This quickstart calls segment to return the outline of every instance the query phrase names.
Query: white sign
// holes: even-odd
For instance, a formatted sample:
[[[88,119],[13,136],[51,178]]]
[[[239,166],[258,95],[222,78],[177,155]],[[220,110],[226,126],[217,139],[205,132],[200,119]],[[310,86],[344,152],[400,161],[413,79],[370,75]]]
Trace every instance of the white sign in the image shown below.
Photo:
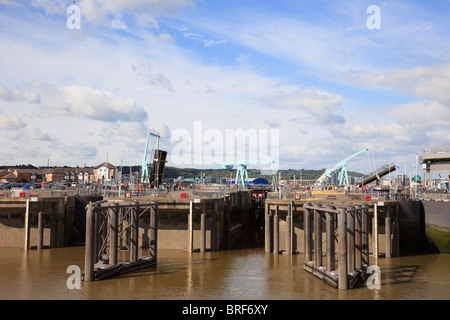
[[[380,206],[384,206],[384,202],[378,202],[378,204],[376,205]]]
[[[200,199],[194,199],[194,203],[200,203]]]
[[[38,202],[38,198],[37,197],[33,197],[29,200],[32,202]]]

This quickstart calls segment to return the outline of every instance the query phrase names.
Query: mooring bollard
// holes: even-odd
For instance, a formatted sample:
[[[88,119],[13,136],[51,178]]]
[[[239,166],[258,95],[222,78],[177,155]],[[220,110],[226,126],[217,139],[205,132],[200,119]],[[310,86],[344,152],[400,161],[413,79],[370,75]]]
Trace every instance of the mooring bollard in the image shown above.
[[[312,218],[311,209],[305,208],[305,206],[310,206],[313,204],[309,203],[305,203],[303,208],[304,212],[304,258],[306,262],[312,261],[312,237],[311,222]]]
[[[274,228],[274,238],[273,245],[274,243],[273,253],[275,254],[279,254],[279,206],[280,205],[276,204],[275,211],[275,213],[273,217]]]
[[[347,258],[347,216],[346,211],[343,207],[338,210],[338,271],[338,289],[348,289],[348,281],[347,277],[348,273]]]

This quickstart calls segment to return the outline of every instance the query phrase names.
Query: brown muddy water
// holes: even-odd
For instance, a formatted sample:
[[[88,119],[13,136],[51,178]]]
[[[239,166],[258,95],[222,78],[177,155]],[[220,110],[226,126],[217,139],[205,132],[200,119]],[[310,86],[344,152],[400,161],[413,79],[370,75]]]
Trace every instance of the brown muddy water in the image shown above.
[[[338,290],[303,269],[303,254],[290,256],[265,253],[263,248],[200,253],[190,253],[180,250],[158,250],[158,263],[156,267],[99,281],[81,283],[80,289],[68,287],[68,280],[72,273],[67,273],[69,266],[77,266],[84,271],[84,247],[63,248],[25,251],[17,248],[0,248],[0,299],[5,300],[147,300],[432,300],[450,300],[450,254],[440,254],[406,256],[395,258],[379,258],[378,263],[381,270],[381,289],[370,289],[363,283],[357,288],[349,290]]]

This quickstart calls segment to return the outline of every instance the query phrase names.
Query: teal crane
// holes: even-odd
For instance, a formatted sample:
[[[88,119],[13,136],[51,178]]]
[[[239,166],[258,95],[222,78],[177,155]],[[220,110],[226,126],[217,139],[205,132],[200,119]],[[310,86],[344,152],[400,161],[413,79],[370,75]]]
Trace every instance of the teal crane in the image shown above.
[[[142,163],[142,173],[141,182],[149,184],[150,182],[150,178],[149,167],[152,162],[147,161],[148,155],[148,146],[150,139],[150,137],[156,137],[157,139],[156,146],[155,150],[159,150],[159,143],[160,135],[154,133],[148,132],[144,152]]]
[[[363,152],[371,150],[371,147],[367,147],[346,158],[337,163],[332,169],[326,169],[323,175],[319,178],[318,183],[323,183],[324,182],[326,178],[331,178],[334,172],[338,170],[338,179],[337,184],[340,185],[348,185],[349,183],[348,179],[347,166],[347,161],[348,161],[355,157]],[[370,156],[369,158],[369,163],[370,161]]]
[[[222,164],[222,168],[227,169],[232,169],[236,166],[237,166],[237,170],[235,184],[244,186],[249,183],[248,182],[248,176],[247,165],[250,164],[274,163],[274,161],[270,160],[237,160],[239,161],[229,162],[223,162]]]

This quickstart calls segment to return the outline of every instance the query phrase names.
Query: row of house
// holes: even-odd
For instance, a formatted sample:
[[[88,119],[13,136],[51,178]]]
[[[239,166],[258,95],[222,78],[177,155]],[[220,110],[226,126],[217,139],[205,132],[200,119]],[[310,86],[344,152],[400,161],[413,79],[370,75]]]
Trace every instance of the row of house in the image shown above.
[[[0,170],[0,183],[10,182],[15,182],[40,183],[44,182],[51,183],[76,183],[80,184],[95,183],[101,183],[107,180],[112,180],[116,178],[117,168],[108,162],[105,162],[95,167],[83,168],[75,168],[61,167],[37,169],[19,169],[13,168],[2,170]]]

